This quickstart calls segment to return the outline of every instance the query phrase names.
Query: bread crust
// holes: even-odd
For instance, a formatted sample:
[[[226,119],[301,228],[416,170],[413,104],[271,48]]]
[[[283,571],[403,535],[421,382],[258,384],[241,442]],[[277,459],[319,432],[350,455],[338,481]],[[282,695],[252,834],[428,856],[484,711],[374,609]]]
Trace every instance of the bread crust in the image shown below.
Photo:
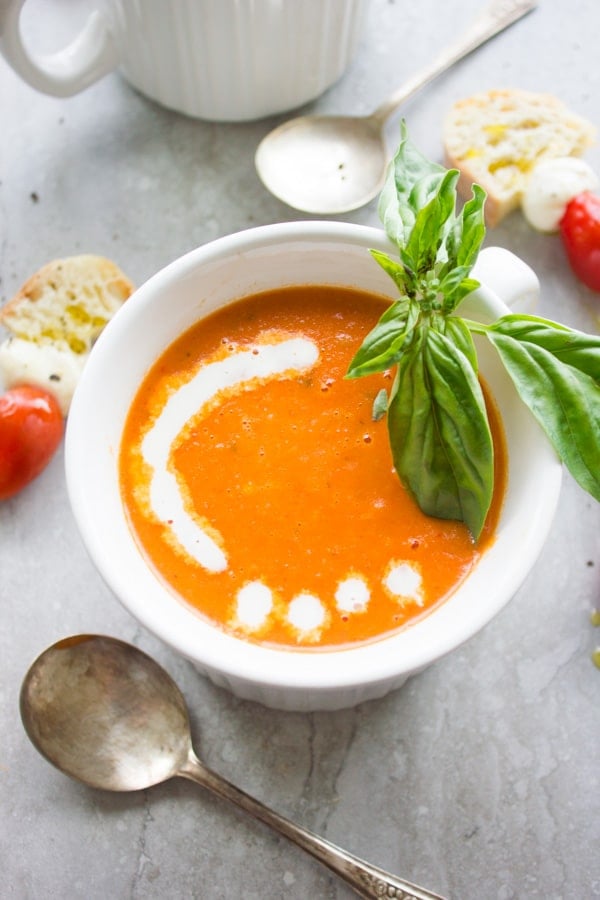
[[[0,310],[0,323],[13,334],[21,338],[41,343],[50,343],[77,354],[88,352],[103,327],[135,289],[133,283],[112,260],[101,256],[86,254],[54,260],[46,264],[27,280],[19,290]]]

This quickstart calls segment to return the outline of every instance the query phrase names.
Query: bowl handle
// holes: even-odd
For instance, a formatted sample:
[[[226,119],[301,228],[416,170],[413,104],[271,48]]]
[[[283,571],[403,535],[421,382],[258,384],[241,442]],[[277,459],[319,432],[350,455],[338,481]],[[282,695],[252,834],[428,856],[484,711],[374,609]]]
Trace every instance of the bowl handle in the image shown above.
[[[533,270],[517,256],[509,251],[498,247],[489,247],[482,251],[473,270],[473,276],[493,292],[515,313],[533,313],[537,305],[540,289],[539,281]]]
[[[20,30],[20,17],[25,0],[0,0],[0,52],[16,73],[31,86],[40,91],[58,97],[70,96],[84,89],[115,68],[120,60],[108,20],[104,14],[97,10],[91,13],[82,29],[72,42],[60,51],[47,55],[35,57],[26,47],[22,40]]]

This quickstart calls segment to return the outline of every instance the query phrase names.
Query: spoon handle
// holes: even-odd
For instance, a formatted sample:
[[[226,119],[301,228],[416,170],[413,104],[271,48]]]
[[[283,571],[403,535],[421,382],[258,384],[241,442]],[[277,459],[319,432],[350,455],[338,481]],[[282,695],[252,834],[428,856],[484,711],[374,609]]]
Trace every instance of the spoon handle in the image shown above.
[[[191,751],[187,761],[177,774],[201,785],[220,797],[228,800],[287,838],[317,859],[347,882],[361,898],[395,898],[399,900],[445,900],[441,896],[403,880],[356,857],[317,835],[281,816],[235,786],[200,762]]]
[[[382,123],[404,102],[415,93],[453,65],[510,25],[535,8],[538,0],[493,0],[489,7],[485,9],[458,41],[448,47],[429,65],[418,72],[398,89],[369,116]]]

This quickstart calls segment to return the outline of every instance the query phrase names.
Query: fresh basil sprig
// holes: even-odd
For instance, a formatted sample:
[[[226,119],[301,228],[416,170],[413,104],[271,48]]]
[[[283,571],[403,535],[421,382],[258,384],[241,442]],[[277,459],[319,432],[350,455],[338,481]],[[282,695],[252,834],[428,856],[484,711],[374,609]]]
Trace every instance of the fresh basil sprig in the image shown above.
[[[455,311],[464,297],[479,286],[470,274],[485,236],[483,188],[474,184],[472,196],[457,214],[457,170],[448,170],[426,159],[409,140],[403,122],[400,146],[391,164],[379,203],[379,213],[387,234],[398,249],[398,260],[377,250],[371,253],[396,284],[399,294],[364,341],[350,364],[347,377],[358,377],[395,367],[395,376],[387,403],[380,390],[374,405],[374,419],[387,413],[389,437],[395,469],[424,512],[433,516],[463,521],[477,540],[487,516],[494,488],[493,444],[483,395],[478,376],[478,361],[472,333],[484,335],[496,349],[519,394],[543,428],[558,454],[580,485],[600,502],[600,339],[535,316],[509,314],[488,325],[458,317]]]

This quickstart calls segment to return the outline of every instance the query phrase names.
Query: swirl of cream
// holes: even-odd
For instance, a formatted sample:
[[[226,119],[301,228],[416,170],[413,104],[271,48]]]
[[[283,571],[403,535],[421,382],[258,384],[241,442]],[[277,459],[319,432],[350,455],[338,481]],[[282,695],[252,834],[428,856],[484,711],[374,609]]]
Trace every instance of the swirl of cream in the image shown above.
[[[237,389],[241,392],[249,382],[264,382],[274,378],[293,378],[313,367],[318,360],[319,352],[315,343],[305,338],[295,337],[275,343],[256,344],[251,347],[232,354],[223,359],[201,366],[197,372],[169,398],[142,443],[142,455],[153,470],[149,486],[150,502],[155,515],[168,526],[174,537],[187,553],[208,571],[215,572],[224,571],[227,567],[227,556],[219,544],[195,519],[186,508],[176,476],[168,466],[172,444],[191,418],[198,416],[206,405],[214,402],[220,391]]]

